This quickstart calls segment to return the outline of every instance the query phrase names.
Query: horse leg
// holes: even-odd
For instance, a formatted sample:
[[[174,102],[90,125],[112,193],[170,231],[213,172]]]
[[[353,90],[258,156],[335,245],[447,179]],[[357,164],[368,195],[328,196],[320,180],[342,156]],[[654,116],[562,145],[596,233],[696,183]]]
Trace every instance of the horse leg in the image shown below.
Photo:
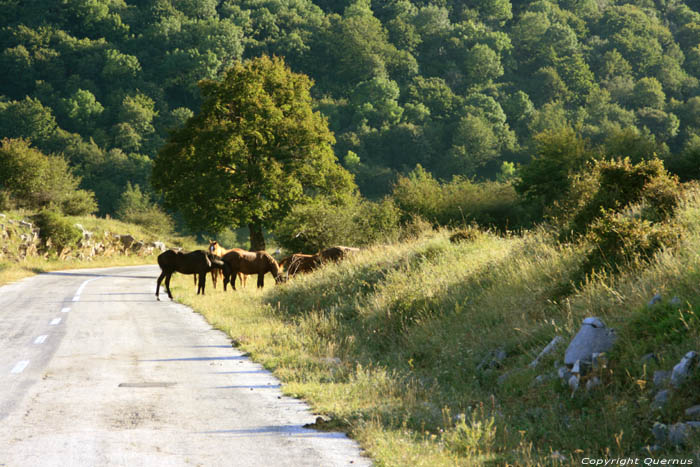
[[[216,288],[217,282],[218,277],[221,272],[221,270],[217,269],[212,269],[211,272],[212,283],[214,288]]]
[[[245,287],[246,283],[246,275],[241,272],[239,272],[238,275],[239,280],[242,287]]]
[[[166,288],[168,295],[171,300],[173,299],[169,285],[170,285],[170,281],[172,276],[172,272],[168,274],[167,274],[165,278],[165,282]]]
[[[265,273],[259,273],[258,276],[257,283],[257,287],[259,288],[263,288],[264,286],[264,277]]]
[[[200,289],[203,296],[205,294],[206,276],[206,272],[199,274],[199,284],[197,292],[198,296],[200,292]]]
[[[160,300],[159,295],[159,289],[162,281],[166,274],[165,272],[162,272],[160,276],[159,276],[157,280],[156,295],[157,300]]]

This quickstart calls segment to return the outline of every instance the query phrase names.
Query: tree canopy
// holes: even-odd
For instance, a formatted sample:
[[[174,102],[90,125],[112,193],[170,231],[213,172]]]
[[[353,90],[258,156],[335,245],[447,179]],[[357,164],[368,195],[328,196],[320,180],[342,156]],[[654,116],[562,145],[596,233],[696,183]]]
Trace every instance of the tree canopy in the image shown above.
[[[188,120],[182,128],[174,132],[156,158],[152,178],[153,185],[163,194],[167,206],[181,212],[189,225],[200,230],[216,233],[228,227],[250,226],[252,249],[263,249],[262,227],[271,227],[288,213],[291,207],[317,195],[341,197],[353,191],[354,183],[350,174],[338,164],[332,148],[334,139],[323,116],[312,108],[311,82],[306,76],[292,72],[281,58],[263,56],[233,66],[227,70],[221,80],[205,80],[200,83],[203,102],[201,111]]]
[[[686,0],[631,2],[627,0],[594,1],[358,0],[144,0],[0,1],[0,63],[6,72],[0,83],[0,137],[26,138],[43,153],[62,153],[82,179],[81,187],[95,192],[101,214],[114,214],[119,197],[129,182],[151,192],[147,182],[155,158],[173,128],[179,128],[202,106],[204,96],[197,84],[200,80],[220,81],[233,64],[264,55],[282,57],[292,70],[314,79],[310,105],[325,116],[336,139],[334,155],[354,173],[362,194],[376,198],[390,192],[393,181],[419,164],[432,175],[448,181],[453,175],[487,179],[495,177],[504,162],[524,165],[537,155],[537,134],[567,127],[575,128],[595,146],[610,141],[635,141],[633,158],[650,158],[649,150],[667,161],[682,159],[700,133],[695,101],[700,93],[700,12],[697,1]]]

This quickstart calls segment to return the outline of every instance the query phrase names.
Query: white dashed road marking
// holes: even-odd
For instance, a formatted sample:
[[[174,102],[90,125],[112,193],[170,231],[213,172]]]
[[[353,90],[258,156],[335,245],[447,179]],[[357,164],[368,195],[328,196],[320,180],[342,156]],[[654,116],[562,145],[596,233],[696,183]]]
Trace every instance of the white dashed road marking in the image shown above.
[[[61,311],[62,313],[66,313],[70,311],[72,309],[68,307],[64,307],[66,308],[62,308]]]
[[[54,318],[50,323],[50,325],[56,325],[60,323],[61,322],[61,318]]]
[[[28,360],[24,360],[19,362],[15,365],[11,371],[11,373],[16,374],[21,373],[28,366],[29,362]]]
[[[48,337],[48,335],[40,335],[42,336],[38,336],[34,342],[36,344],[43,344],[46,340]]]
[[[89,279],[83,282],[80,286],[72,300],[74,302],[78,302],[81,294],[87,284],[93,281],[101,278],[102,277],[98,277],[90,279]]]

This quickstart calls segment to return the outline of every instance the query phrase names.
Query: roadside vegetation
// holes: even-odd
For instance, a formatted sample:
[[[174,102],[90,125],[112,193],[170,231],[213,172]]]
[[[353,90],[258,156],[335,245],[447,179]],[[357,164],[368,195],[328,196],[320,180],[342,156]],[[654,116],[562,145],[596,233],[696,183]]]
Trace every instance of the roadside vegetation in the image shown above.
[[[60,258],[55,247],[50,247],[31,255],[19,259],[13,255],[18,249],[21,239],[17,236],[3,236],[0,249],[6,249],[9,253],[0,255],[0,285],[12,282],[42,272],[66,269],[123,266],[156,263],[156,255],[141,256],[137,254],[116,254],[108,256],[97,255],[89,259],[81,260],[74,258]],[[107,219],[89,215],[84,216],[57,216],[61,225],[80,236],[80,231],[76,229],[75,224],[80,224],[96,238],[103,238],[106,233],[117,233],[121,235],[130,235],[145,242],[159,241],[170,247],[181,247],[186,250],[198,248],[194,238],[172,234],[166,235],[146,229],[141,226],[127,223],[114,219]],[[12,221],[16,224],[22,221],[34,222],[38,212],[23,210],[1,211],[5,216],[0,221],[3,225],[0,234],[8,232]]]
[[[646,447],[655,444],[650,430],[655,420],[670,423],[683,419],[683,408],[700,402],[697,395],[698,373],[675,394],[672,403],[659,413],[650,410],[653,372],[670,368],[689,350],[700,348],[700,320],[695,311],[700,304],[700,196],[693,190],[679,206],[676,219],[684,235],[676,246],[622,263],[615,271],[599,270],[572,284],[586,262],[587,242],[560,243],[557,231],[540,228],[516,236],[475,229],[469,239],[455,244],[448,240],[454,231],[426,229],[408,241],[372,246],[341,263],[328,266],[279,286],[269,285],[262,291],[249,287],[224,293],[220,288],[204,297],[195,297],[190,281],[182,277],[174,283],[175,296],[202,314],[283,381],[285,393],[306,399],[325,420],[317,428],[344,430],[358,440],[378,465],[570,464],[584,457],[652,457],[697,458],[696,445],[648,454]],[[595,390],[575,393],[555,376],[537,384],[536,376],[554,374],[556,354],[534,369],[527,366],[556,334],[570,341],[587,316],[598,316],[617,331],[619,339],[606,367],[598,372],[603,384]],[[497,350],[505,350],[507,357],[496,365],[489,363]],[[652,308],[647,304],[659,292],[665,299]],[[652,351],[659,359],[646,361],[641,358]],[[562,283],[572,283],[570,291],[562,292]]]

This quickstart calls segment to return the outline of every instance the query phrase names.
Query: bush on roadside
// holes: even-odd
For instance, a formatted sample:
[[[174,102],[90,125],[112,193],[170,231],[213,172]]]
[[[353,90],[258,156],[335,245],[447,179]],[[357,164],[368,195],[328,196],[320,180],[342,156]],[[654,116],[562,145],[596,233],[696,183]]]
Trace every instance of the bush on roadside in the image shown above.
[[[367,245],[386,240],[395,240],[399,234],[399,210],[388,198],[378,202],[367,201],[356,197],[349,197],[340,205],[320,196],[306,204],[295,206],[289,214],[272,229],[272,233],[280,245],[289,251],[310,253],[314,253],[324,248],[334,245],[356,246]]]
[[[166,213],[156,204],[151,199],[147,194],[142,192],[139,185],[132,185],[127,181],[127,186],[117,203],[116,217],[125,222],[140,225],[155,233],[164,234],[169,234],[173,232],[174,228],[174,224],[170,216]]]
[[[40,230],[39,234],[45,246],[53,246],[58,254],[65,248],[75,246],[82,236],[82,232],[69,220],[56,211],[47,209],[44,209],[34,216],[33,219],[36,225]]]
[[[434,178],[419,165],[412,172],[399,178],[393,188],[392,197],[397,206],[401,209],[404,219],[419,216],[436,225],[447,226],[465,225],[473,222],[484,227],[492,226],[502,231],[508,229],[515,229],[528,225],[530,213],[518,196],[511,182],[486,181],[477,183],[463,177],[456,176],[449,182],[442,183]]]

